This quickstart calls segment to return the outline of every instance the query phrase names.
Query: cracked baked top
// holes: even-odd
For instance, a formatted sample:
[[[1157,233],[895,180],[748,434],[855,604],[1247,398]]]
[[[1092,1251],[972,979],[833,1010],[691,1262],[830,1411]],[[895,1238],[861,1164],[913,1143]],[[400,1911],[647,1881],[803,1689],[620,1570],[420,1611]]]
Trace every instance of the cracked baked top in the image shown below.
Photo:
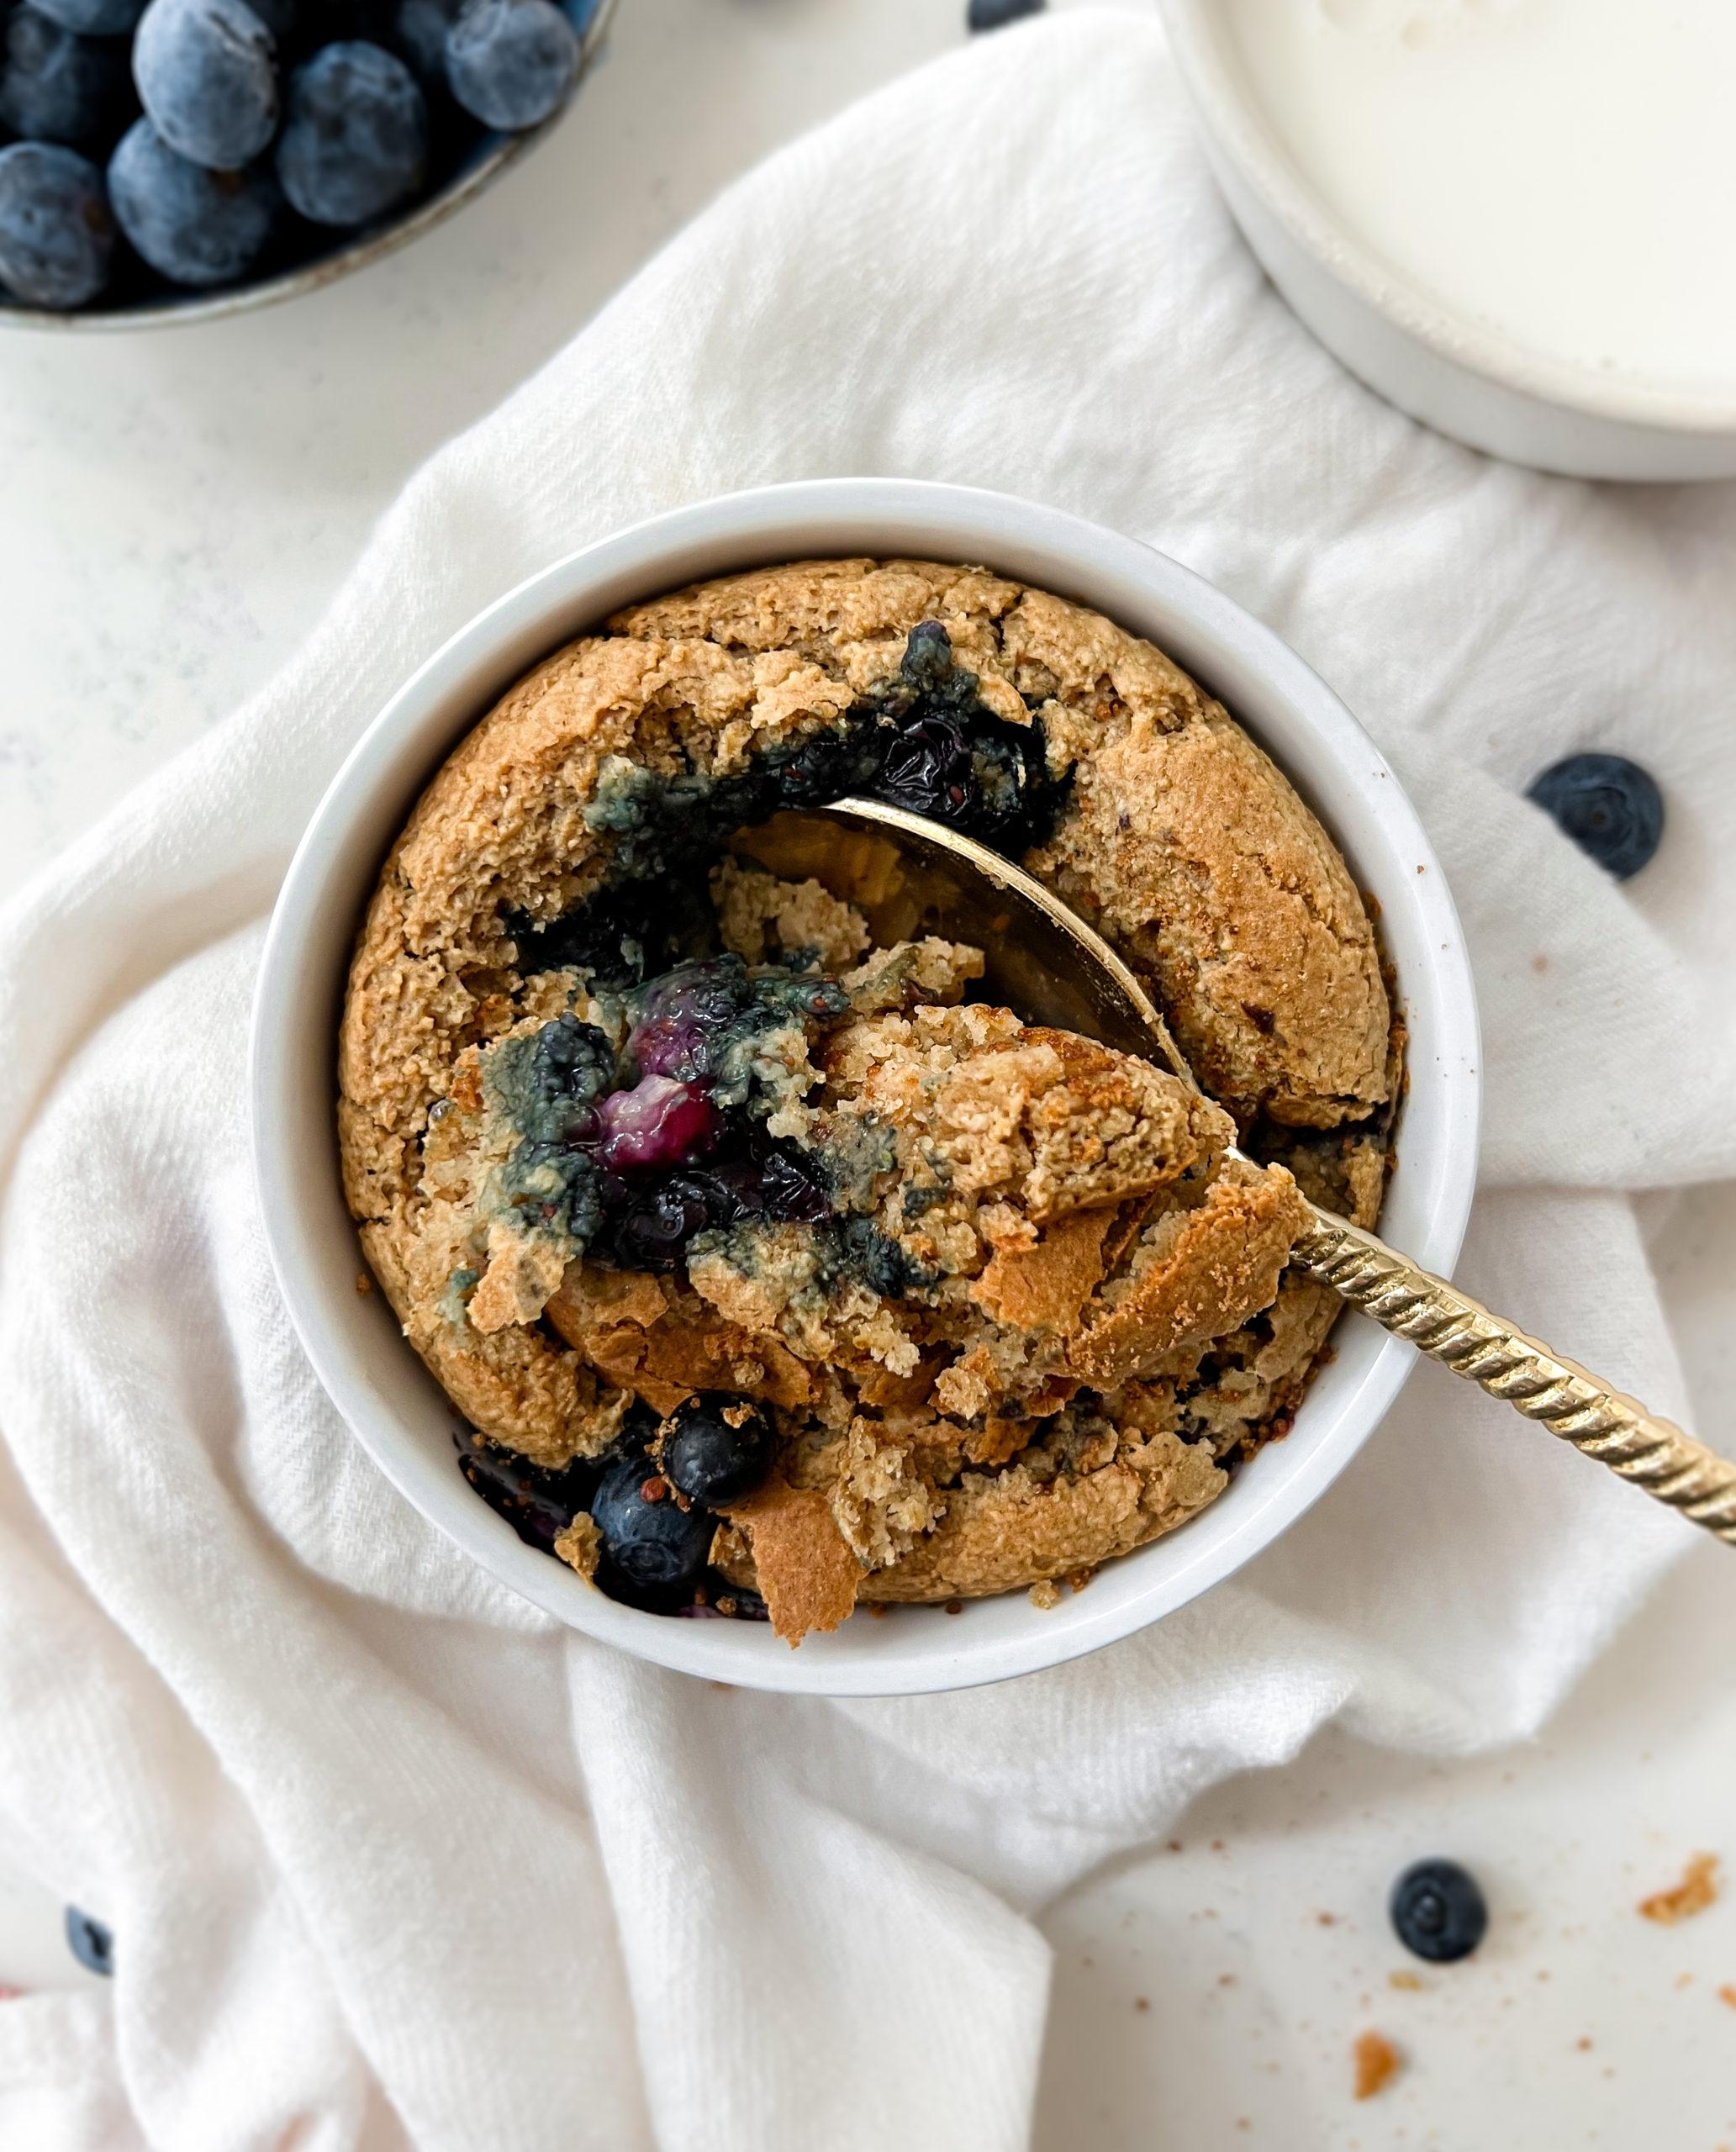
[[[469,1424],[460,1464],[514,1526],[619,1596],[666,1611],[765,1613],[793,1640],[866,1600],[941,1600],[1032,1585],[1040,1597],[1188,1517],[1220,1491],[1237,1458],[1287,1424],[1336,1309],[1328,1295],[1283,1266],[1308,1195],[1372,1223],[1385,1175],[1397,1036],[1368,912],[1322,827],[1248,736],[1156,649],[1078,605],[970,567],[852,560],[798,563],[709,583],[629,609],[529,673],[465,738],[431,783],[387,861],[358,942],[340,1026],[339,1121],[346,1192],[369,1261],[413,1342]],[[965,828],[1045,879],[1111,939],[1151,987],[1207,1096],[1144,1063],[975,1000],[981,953],[931,937],[879,947],[851,889],[847,840],[816,876],[779,878],[746,831],[854,790]],[[1223,1158],[1237,1131],[1265,1170]]]

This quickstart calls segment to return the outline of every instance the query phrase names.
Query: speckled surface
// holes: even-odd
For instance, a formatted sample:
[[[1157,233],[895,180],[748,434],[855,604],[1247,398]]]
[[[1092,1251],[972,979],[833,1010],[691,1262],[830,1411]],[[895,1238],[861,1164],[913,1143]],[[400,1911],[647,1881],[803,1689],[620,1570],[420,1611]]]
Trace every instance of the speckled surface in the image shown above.
[[[1736,1571],[1707,1544],[1631,1628],[1536,1748],[1460,1765],[1382,1758],[1330,1735],[1291,1767],[1231,1782],[1184,1822],[1180,1845],[1117,1865],[1050,1910],[1057,1976],[1036,2152],[1224,2152],[1261,2144],[1290,2152],[1530,2152],[1536,2144],[1705,2152],[1736,2144],[1736,2011],[1717,1991],[1736,1979],[1736,1888],[1698,1920],[1657,1928],[1633,1911],[1702,1847],[1736,1862],[1728,1793],[1736,1719],[1726,1666]],[[427,450],[492,405],[716,188],[772,145],[963,35],[963,0],[624,0],[614,51],[568,124],[463,218],[360,278],[285,310],[182,332],[87,340],[0,335],[0,570],[9,674],[0,706],[0,889],[8,889],[264,678],[309,625],[377,516]],[[1464,1967],[1418,1970],[1420,1991],[1388,1985],[1408,1965],[1385,1929],[1383,1892],[1397,1866],[1434,1851],[1467,1859],[1491,1891],[1491,1941]],[[1653,1203],[1651,1219],[1708,1416],[1723,1333],[1710,1280],[1736,1274],[1736,1200],[1712,1191]],[[95,1984],[64,1952],[57,1900],[11,1873],[0,1848],[0,1984]],[[1375,2101],[1352,2102],[1350,2043],[1368,2026],[1392,2039],[1406,2066]]]

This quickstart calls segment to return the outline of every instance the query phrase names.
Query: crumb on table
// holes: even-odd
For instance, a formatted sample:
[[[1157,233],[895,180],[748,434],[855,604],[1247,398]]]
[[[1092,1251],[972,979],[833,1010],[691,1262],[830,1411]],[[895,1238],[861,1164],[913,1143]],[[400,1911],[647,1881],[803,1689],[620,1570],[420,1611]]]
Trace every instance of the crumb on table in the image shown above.
[[[1359,2101],[1374,2097],[1385,2086],[1400,2068],[1400,2056],[1390,2042],[1380,2033],[1371,2029],[1359,2034],[1352,2049],[1354,2069],[1353,2097]]]
[[[1705,1911],[1714,1902],[1719,1891],[1716,1875],[1719,1859],[1716,1854],[1702,1852],[1689,1857],[1680,1881],[1670,1888],[1653,1894],[1642,1901],[1637,1910],[1644,1917],[1659,1924],[1670,1925]]]
[[[1414,1971],[1401,1968],[1392,1970],[1389,1975],[1389,1985],[1392,1989],[1410,1991],[1420,1991],[1424,1986],[1421,1979]]]

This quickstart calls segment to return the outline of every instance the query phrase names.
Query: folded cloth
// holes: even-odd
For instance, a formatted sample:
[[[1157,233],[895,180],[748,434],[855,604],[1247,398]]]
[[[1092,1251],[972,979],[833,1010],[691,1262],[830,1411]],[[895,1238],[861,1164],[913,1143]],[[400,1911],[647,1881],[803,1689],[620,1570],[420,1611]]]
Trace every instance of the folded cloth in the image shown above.
[[[1329,1718],[1375,1742],[1459,1754],[1530,1733],[1691,1535],[1633,1493],[1435,1370],[1423,1369],[1351,1472],[1279,1546],[1161,1627],[1069,1668],[963,1696],[835,1703],[734,1693],[642,1665],[562,1630],[488,1580],[402,1502],[350,1438],[301,1361],[272,1286],[250,1174],[242,1063],[261,919],[295,837],[343,752],[394,688],[454,628],[517,579],[644,513],[751,482],[852,472],[936,476],[1040,496],[1156,542],[1228,589],[1318,664],[1374,731],[1421,804],[1464,912],[1487,1026],[1485,1179],[1462,1277],[1670,1412],[1684,1395],[1632,1196],[1732,1175],[1736,779],[1731,491],[1593,488],[1495,464],[1417,428],[1340,372],[1265,287],[1211,190],[1158,30],[1140,18],[1073,12],[975,45],[846,114],[735,187],[535,378],[414,478],[295,663],[24,893],[0,932],[0,1125],[13,1163],[0,1250],[0,1815],[33,1870],[115,1927],[119,1970],[106,2005],[44,2013],[40,2068],[22,2018],[0,2044],[0,2143],[106,2152],[430,2148],[1003,2152],[1026,2140],[1047,1998],[1042,1904],[1103,1857],[1165,1833],[1191,1795],[1230,1772],[1288,1758]],[[1662,781],[1671,823],[1659,861],[1617,887],[1521,796],[1532,773],[1576,747],[1635,751]]]

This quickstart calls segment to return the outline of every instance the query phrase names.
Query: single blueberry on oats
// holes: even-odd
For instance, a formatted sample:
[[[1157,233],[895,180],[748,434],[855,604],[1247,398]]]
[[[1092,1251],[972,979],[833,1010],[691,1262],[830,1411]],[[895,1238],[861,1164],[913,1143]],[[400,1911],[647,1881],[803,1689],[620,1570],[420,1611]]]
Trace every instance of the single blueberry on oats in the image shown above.
[[[58,309],[78,307],[99,293],[108,280],[113,244],[113,225],[98,168],[71,149],[53,144],[22,141],[0,150],[0,284],[25,303]]]
[[[271,238],[283,207],[281,194],[268,170],[259,165],[240,172],[214,171],[193,164],[170,149],[147,118],[140,118],[123,138],[108,168],[108,196],[117,220],[135,251],[150,266],[174,282],[193,287],[216,286],[240,277],[256,261]]]
[[[663,1611],[690,1594],[705,1569],[715,1522],[700,1507],[682,1508],[659,1471],[642,1453],[636,1450],[617,1458],[606,1468],[590,1503],[590,1512],[602,1540],[602,1553],[595,1581],[611,1596],[651,1611]]]
[[[214,169],[240,170],[265,150],[277,127],[279,102],[275,41],[259,14],[242,0],[151,0],[141,18],[133,47],[133,73],[146,113],[166,144],[184,158]]]
[[[289,201],[300,214],[316,224],[346,229],[379,218],[421,187],[430,146],[428,117],[424,95],[406,63],[377,45],[355,39],[326,45],[291,75],[276,158],[277,177]]]
[[[1543,772],[1529,786],[1527,795],[1553,817],[1564,833],[1617,879],[1627,879],[1648,863],[1659,847],[1665,820],[1664,802],[1656,783],[1647,771],[1625,757],[1585,752],[1565,758]]]
[[[112,1977],[114,1970],[114,1940],[111,1929],[76,1906],[68,1905],[65,1910],[64,1931],[68,1947],[77,1961],[91,1971],[104,1977]]]
[[[1487,1904],[1475,1880],[1458,1863],[1438,1858],[1419,1861],[1405,1870],[1394,1883],[1390,1902],[1391,1921],[1401,1942],[1416,1955],[1433,1963],[1451,1963],[1470,1954],[1483,1939],[1488,1922]]]
[[[548,117],[564,100],[577,74],[580,55],[579,38],[568,18],[550,0],[466,0],[446,36],[446,69],[451,88],[460,104],[488,125],[506,130],[525,130]]]
[[[663,1474],[678,1493],[696,1503],[712,1507],[747,1495],[761,1483],[769,1467],[776,1438],[767,1416],[749,1403],[720,1395],[700,1395],[689,1400],[673,1414],[664,1435],[661,1455]]]
[[[116,40],[81,35],[24,0],[6,19],[0,49],[0,125],[28,141],[51,142],[81,148],[105,148],[134,108],[124,45]]]

